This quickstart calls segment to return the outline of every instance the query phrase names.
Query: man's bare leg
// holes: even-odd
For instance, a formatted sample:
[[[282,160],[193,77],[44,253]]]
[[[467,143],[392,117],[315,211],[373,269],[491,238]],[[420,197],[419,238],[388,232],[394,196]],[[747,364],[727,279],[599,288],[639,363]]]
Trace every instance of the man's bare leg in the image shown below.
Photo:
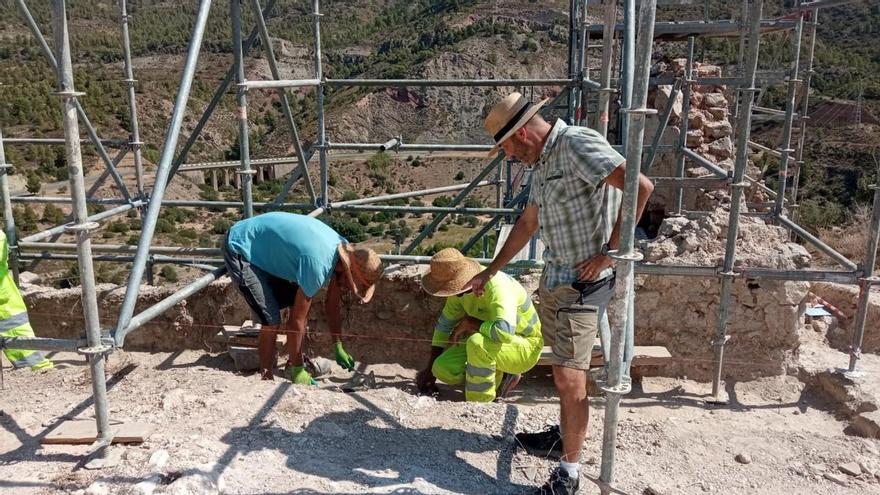
[[[286,343],[289,356],[287,362],[288,366],[303,366],[302,345],[304,334],[296,331],[293,318],[288,317],[283,324],[283,329],[286,335]]]
[[[274,380],[274,371],[276,363],[276,343],[277,333],[279,329],[279,325],[263,325],[258,336],[258,350],[261,378],[264,380]]]
[[[570,463],[577,463],[586,437],[589,415],[589,401],[586,389],[586,371],[558,366],[553,366],[553,372],[555,385],[559,393],[561,410],[560,418],[561,430],[563,437],[563,452],[562,461]]]

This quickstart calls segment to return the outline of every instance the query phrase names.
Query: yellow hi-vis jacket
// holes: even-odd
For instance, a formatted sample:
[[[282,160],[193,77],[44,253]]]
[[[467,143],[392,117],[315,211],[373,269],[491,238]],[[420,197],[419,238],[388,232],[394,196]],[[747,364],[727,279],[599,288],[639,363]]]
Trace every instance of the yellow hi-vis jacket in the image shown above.
[[[12,338],[17,337],[34,337],[34,333],[30,325],[27,312],[27,308],[9,270],[8,263],[8,247],[7,238],[4,231],[0,230],[0,337]],[[3,351],[6,357],[15,368],[29,367],[34,370],[51,368],[54,364],[37,351],[4,348]]]
[[[456,296],[447,297],[444,307],[435,325],[432,341],[433,346],[446,348],[449,344],[450,334],[460,321],[469,316],[482,321],[479,331],[484,337],[499,343],[510,343],[514,334],[529,339],[542,340],[538,314],[525,289],[515,279],[500,271],[485,285],[483,295],[478,298],[472,292]]]

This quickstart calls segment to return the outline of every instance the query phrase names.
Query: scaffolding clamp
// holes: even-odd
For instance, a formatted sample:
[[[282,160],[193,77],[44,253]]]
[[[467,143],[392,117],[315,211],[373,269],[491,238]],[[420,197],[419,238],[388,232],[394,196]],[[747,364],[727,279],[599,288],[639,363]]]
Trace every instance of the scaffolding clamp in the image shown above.
[[[52,92],[51,95],[64,98],[74,98],[87,95],[85,92],[73,91],[59,91],[55,92]]]
[[[120,81],[123,82],[127,84],[129,86],[133,87],[135,83],[137,83],[138,80],[131,78],[127,78]]]
[[[621,113],[640,115],[654,115],[658,113],[658,110],[644,107],[640,108],[621,109]]]
[[[13,167],[14,166],[10,163],[0,163],[0,171],[7,171],[12,169]]]
[[[724,336],[716,338],[711,341],[711,345],[715,347],[719,347],[723,346],[729,341],[731,337],[730,336],[725,334]]]
[[[82,222],[84,223],[73,224],[65,226],[65,232],[73,233],[84,232],[89,232],[98,229],[100,226],[100,224],[96,222]]]
[[[760,88],[750,87],[747,88],[737,88],[736,92],[745,93],[753,93],[761,91],[762,90]]]
[[[733,279],[741,277],[743,274],[739,272],[733,271],[720,271],[716,274],[720,277],[729,278]]]
[[[635,250],[629,253],[622,253],[618,250],[612,250],[608,252],[608,256],[615,260],[620,261],[625,261],[638,262],[642,260],[645,256],[640,252]]]
[[[113,351],[113,346],[105,343],[102,343],[97,345],[89,347],[83,347],[77,348],[77,352],[84,355],[89,356],[94,356],[106,354]]]
[[[236,170],[235,173],[241,175],[254,175],[258,173],[257,170],[253,169],[250,169],[246,170]]]
[[[620,395],[626,395],[630,393],[632,388],[631,381],[626,380],[621,377],[621,383],[615,386],[610,386],[606,384],[598,388],[607,394]]]

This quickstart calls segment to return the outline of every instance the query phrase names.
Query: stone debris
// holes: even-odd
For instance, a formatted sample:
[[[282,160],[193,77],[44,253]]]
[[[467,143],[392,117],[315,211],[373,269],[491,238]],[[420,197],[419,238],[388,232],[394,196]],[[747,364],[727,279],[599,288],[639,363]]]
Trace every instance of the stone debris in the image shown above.
[[[150,457],[149,461],[149,465],[153,468],[157,470],[162,470],[170,459],[170,455],[167,450],[161,449],[154,452]]]
[[[848,482],[847,478],[842,475],[835,473],[825,473],[824,478],[828,480],[838,484],[842,486],[847,486]]]
[[[740,453],[735,456],[736,463],[737,462],[741,464],[749,464],[753,461],[750,455],[746,453]]]
[[[110,495],[110,487],[105,481],[99,480],[94,482],[85,489],[85,495]]]
[[[843,463],[838,466],[839,470],[844,473],[851,476],[859,476],[862,474],[862,470],[859,464],[855,462],[849,462],[847,463]]]
[[[176,480],[167,487],[165,491],[168,495],[218,495],[224,491],[224,482],[222,474],[222,466],[215,463],[208,463],[186,471]]]
[[[161,483],[161,476],[157,474],[153,474],[148,478],[136,484],[132,487],[131,494],[134,495],[152,495]]]

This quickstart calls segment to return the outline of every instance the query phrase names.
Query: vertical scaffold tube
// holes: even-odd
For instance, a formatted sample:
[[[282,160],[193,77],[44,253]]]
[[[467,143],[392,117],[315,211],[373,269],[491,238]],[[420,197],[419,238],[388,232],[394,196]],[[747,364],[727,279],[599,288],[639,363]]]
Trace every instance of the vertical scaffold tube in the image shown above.
[[[0,195],[2,195],[4,222],[4,230],[9,248],[8,263],[9,268],[12,272],[15,283],[19,284],[19,278],[17,242],[13,212],[10,193],[8,175],[13,165],[6,163],[4,146],[3,142],[2,129],[0,129]]]
[[[751,0],[749,12],[749,37],[746,52],[746,62],[743,85],[739,90],[741,94],[740,114],[737,120],[736,139],[736,158],[733,178],[730,209],[725,253],[721,275],[721,288],[719,317],[715,337],[712,343],[715,349],[714,370],[712,393],[714,399],[718,400],[720,391],[724,346],[728,339],[727,328],[729,320],[733,281],[735,276],[733,269],[736,252],[736,242],[738,235],[738,226],[744,189],[749,187],[750,183],[745,180],[745,171],[748,160],[748,150],[754,94],[757,90],[754,86],[760,43],[760,22],[763,0]]]
[[[865,255],[862,265],[863,276],[860,280],[860,292],[859,296],[848,370],[854,373],[860,357],[868,311],[868,305],[871,288],[870,280],[873,276],[877,255],[878,243],[880,243],[880,166],[875,177],[873,209]]]
[[[796,104],[795,100],[797,87],[802,82],[799,78],[800,56],[804,17],[803,11],[798,17],[798,23],[794,35],[792,53],[793,59],[791,71],[788,81],[785,119],[781,141],[779,173],[778,174],[778,189],[774,207],[774,215],[783,215],[784,202],[788,177],[790,155],[794,150],[790,149],[793,123]]]
[[[124,299],[114,335],[117,347],[123,345],[127,327],[134,312],[140,285],[149,256],[149,250],[158,217],[179,137],[183,119],[193,80],[207,20],[211,5],[211,0],[201,0],[178,90],[167,131],[156,175],[154,188],[151,194],[151,198],[143,224],[137,250],[128,281]]]
[[[604,20],[602,54],[602,62],[600,74],[600,84],[597,116],[596,129],[603,137],[607,138],[610,116],[610,106],[611,94],[613,90],[611,87],[611,79],[613,64],[613,47],[617,13],[617,0],[605,0],[604,7]]]
[[[131,130],[129,144],[133,153],[138,199],[145,200],[144,191],[142,153],[142,144],[140,138],[135,88],[136,81],[133,76],[133,71],[130,46],[129,25],[129,17],[127,9],[127,0],[118,0],[121,19],[121,28],[123,45],[125,80],[127,91]]]
[[[633,65],[636,72],[633,85],[632,107],[626,109],[629,136],[627,144],[625,184],[621,209],[620,243],[618,249],[610,254],[617,261],[617,282],[615,290],[615,299],[622,300],[624,305],[623,318],[616,318],[611,332],[610,361],[607,369],[606,406],[604,422],[600,479],[607,484],[612,482],[616,446],[619,405],[622,396],[630,391],[630,382],[624,379],[626,368],[624,357],[628,328],[634,327],[634,263],[642,257],[634,248],[638,189],[646,113],[656,112],[646,108],[653,41],[654,24],[656,13],[656,0],[642,0],[640,3],[637,60]]]
[[[319,156],[321,189],[320,206],[327,206],[329,203],[329,173],[327,159],[327,145],[325,124],[324,103],[324,91],[321,52],[320,19],[322,14],[320,12],[320,0],[313,0],[313,21],[315,56],[315,78],[323,83],[315,88],[316,96]]]
[[[688,38],[688,52],[684,76],[683,91],[682,116],[676,162],[676,177],[680,178],[684,178],[685,158],[683,150],[687,149],[687,135],[689,127],[689,120],[691,87],[693,76],[693,69],[695,38],[693,35]],[[674,215],[679,216],[682,214],[683,202],[683,188],[681,184],[676,187],[673,204],[674,206]]]
[[[98,225],[87,220],[88,216],[79,135],[79,125],[68,31],[65,0],[52,0],[52,20],[55,45],[58,56],[58,95],[62,101],[61,107],[65,142],[65,151],[68,168],[74,223],[68,230],[76,236],[78,264],[80,276],[86,338],[91,352],[87,353],[91,373],[97,431],[96,445],[108,445],[111,439],[106,393],[105,368],[105,355],[102,351],[101,335],[90,238],[90,232]]]
[[[252,187],[254,170],[251,169],[250,162],[249,131],[247,103],[247,90],[244,85],[245,81],[244,56],[242,47],[241,24],[241,11],[240,0],[230,0],[230,12],[232,20],[233,49],[235,69],[235,79],[237,86],[237,114],[239,125],[239,151],[240,167],[239,171],[241,184],[241,195],[244,206],[243,213],[244,218],[249,218],[253,216],[253,196]]]

